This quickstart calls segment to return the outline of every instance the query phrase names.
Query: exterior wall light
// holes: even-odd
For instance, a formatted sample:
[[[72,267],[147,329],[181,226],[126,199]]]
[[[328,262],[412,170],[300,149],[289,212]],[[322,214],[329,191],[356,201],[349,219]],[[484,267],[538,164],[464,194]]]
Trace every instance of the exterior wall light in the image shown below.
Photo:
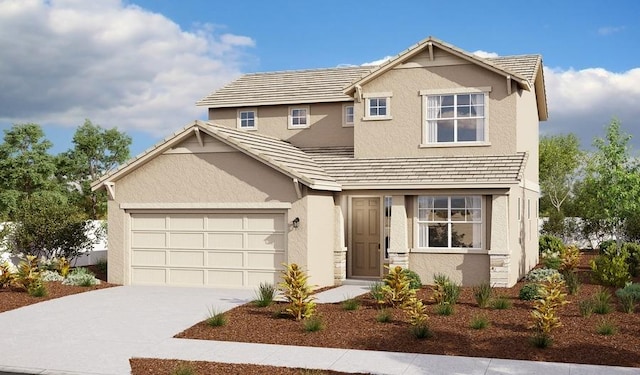
[[[295,229],[299,228],[300,220],[299,216],[298,218],[297,216],[292,222],[293,228]]]

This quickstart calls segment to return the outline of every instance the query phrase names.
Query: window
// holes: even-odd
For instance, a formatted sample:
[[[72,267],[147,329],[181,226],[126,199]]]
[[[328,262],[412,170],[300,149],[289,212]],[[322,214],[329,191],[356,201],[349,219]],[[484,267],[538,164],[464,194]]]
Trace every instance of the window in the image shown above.
[[[481,142],[485,142],[485,93],[466,93],[464,94],[430,95],[426,96],[426,127],[427,143],[448,143]]]
[[[392,198],[391,196],[384,196],[383,200],[384,208],[384,258],[387,259],[389,258],[390,236],[391,220]]]
[[[388,120],[392,119],[391,114],[391,93],[369,93],[363,95],[366,104],[365,113],[363,120]]]
[[[237,127],[240,129],[257,129],[257,110],[253,109],[238,110],[237,121]]]
[[[448,249],[463,248],[482,249],[482,200],[481,196],[419,196],[418,201],[418,248],[437,248]]]
[[[291,107],[289,110],[289,128],[305,128],[309,126],[309,107]]]
[[[352,105],[344,105],[343,108],[343,127],[353,126],[354,124],[354,106]]]

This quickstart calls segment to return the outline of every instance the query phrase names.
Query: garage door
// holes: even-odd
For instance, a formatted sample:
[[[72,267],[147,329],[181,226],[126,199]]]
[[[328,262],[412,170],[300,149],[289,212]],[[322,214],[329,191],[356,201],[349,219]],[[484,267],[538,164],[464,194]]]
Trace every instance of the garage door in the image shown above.
[[[198,214],[188,213],[139,213],[131,215],[131,276],[133,284],[197,286],[250,287],[256,286],[263,282],[276,282],[279,275],[278,271],[285,260],[285,222],[283,213],[215,212]]]

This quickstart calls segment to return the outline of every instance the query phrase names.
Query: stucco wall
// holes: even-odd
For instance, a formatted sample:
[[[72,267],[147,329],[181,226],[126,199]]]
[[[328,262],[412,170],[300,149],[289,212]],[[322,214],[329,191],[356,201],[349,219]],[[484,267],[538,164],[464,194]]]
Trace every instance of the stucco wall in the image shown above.
[[[525,180],[538,185],[539,154],[538,150],[539,140],[539,124],[537,107],[535,90],[533,87],[531,91],[527,91],[521,90],[517,97],[517,150],[521,152],[528,152],[528,158],[524,174]]]
[[[256,132],[288,141],[297,146],[302,147],[353,146],[353,127],[342,127],[343,103],[338,103],[320,103],[308,104],[310,115],[311,127],[303,129],[288,129],[288,119],[289,105],[257,107],[258,123]],[[237,108],[209,109],[209,121],[224,126],[237,128]]]
[[[416,272],[420,277],[423,284],[433,284],[433,278],[434,274],[439,273],[445,274],[453,281],[461,284],[464,286],[473,286],[485,281],[489,282],[489,256],[485,254],[461,254],[411,253],[409,259],[410,269]]]
[[[332,194],[319,192],[309,192],[310,194],[305,197],[306,204],[308,208],[307,215],[303,218],[304,222],[301,222],[301,228],[304,224],[304,230],[308,235],[306,247],[307,259],[307,265],[310,285],[327,286],[334,284],[334,257],[335,217],[334,202]]]
[[[430,155],[449,156],[453,155],[502,154],[514,153],[516,149],[516,130],[514,126],[516,119],[516,94],[507,95],[506,78],[475,65],[461,63],[453,66],[404,67],[393,69],[363,86],[363,94],[391,92],[391,120],[362,120],[365,111],[366,99],[355,105],[356,124],[354,129],[355,143],[355,152],[357,157],[387,156],[423,156]],[[491,146],[459,147],[421,147],[423,127],[423,105],[419,90],[448,89],[457,89],[466,87],[491,87],[488,106],[488,140]]]

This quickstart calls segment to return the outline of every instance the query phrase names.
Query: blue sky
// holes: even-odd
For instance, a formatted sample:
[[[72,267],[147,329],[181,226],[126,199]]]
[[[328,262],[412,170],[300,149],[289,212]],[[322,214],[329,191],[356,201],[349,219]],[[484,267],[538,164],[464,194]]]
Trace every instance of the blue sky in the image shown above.
[[[5,51],[0,62],[0,128],[6,129],[14,123],[35,122],[43,125],[56,153],[68,149],[75,128],[87,118],[105,127],[117,127],[133,137],[132,153],[137,154],[195,119],[205,119],[207,109],[194,106],[195,101],[245,72],[332,67],[345,64],[359,65],[397,54],[414,43],[431,35],[471,52],[481,51],[501,55],[538,53],[543,55],[550,113],[550,120],[540,126],[543,134],[574,132],[580,136],[584,147],[589,147],[594,136],[602,136],[604,127],[614,115],[622,120],[624,130],[634,136],[634,144],[640,145],[640,69],[639,28],[640,2],[632,0],[611,2],[595,1],[537,1],[516,7],[511,3],[495,1],[369,1],[365,2],[319,1],[91,0],[0,0],[0,50]]]

